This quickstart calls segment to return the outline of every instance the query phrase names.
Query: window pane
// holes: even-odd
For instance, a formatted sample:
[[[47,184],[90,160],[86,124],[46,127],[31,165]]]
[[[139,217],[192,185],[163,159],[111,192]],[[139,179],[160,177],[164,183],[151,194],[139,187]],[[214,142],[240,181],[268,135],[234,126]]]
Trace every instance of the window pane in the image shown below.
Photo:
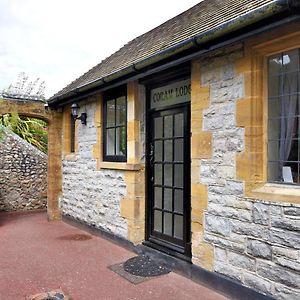
[[[184,150],[183,143],[183,139],[177,139],[175,140],[174,141],[175,145],[174,146],[174,161],[181,162],[183,162],[183,154]]]
[[[155,118],[154,121],[154,133],[155,131],[154,137],[157,138],[161,138],[162,136],[162,117],[158,117],[160,118]]]
[[[114,128],[112,129],[107,129],[106,134],[106,155],[115,155],[115,130]]]
[[[154,213],[154,230],[160,232],[162,232],[162,212],[160,211],[155,210]]]
[[[269,140],[268,145],[268,160],[271,161],[278,161],[280,160],[279,149],[280,144],[279,140],[275,141],[273,141]]]
[[[269,123],[268,132],[268,136],[269,140],[275,140],[280,139],[280,119],[271,119],[273,120],[269,120],[268,125]]]
[[[107,102],[107,110],[106,119],[107,117],[106,127],[110,127],[115,126],[115,100],[110,100],[108,101]]]
[[[172,211],[172,189],[168,188],[165,188],[164,191],[164,209],[167,210]]]
[[[297,139],[293,139],[291,142],[291,146],[290,144],[291,149],[290,149],[288,158],[285,160],[290,161],[295,161],[295,162],[299,161],[299,151],[298,153],[299,146],[298,148],[299,144],[299,140]]]
[[[116,112],[116,125],[125,125],[126,119],[126,99],[123,95],[123,97],[117,98],[116,103],[117,103]]]
[[[177,215],[175,215],[174,218],[174,237],[179,239],[183,239],[183,216]]]
[[[165,164],[164,167],[164,185],[168,186],[172,186],[172,181],[173,183],[172,176],[172,164]]]
[[[269,181],[274,182],[282,181],[281,180],[281,173],[279,171],[279,163],[277,162],[269,162],[268,165],[268,177]]]
[[[179,190],[175,189],[174,194],[174,211],[179,213],[183,213],[183,190]]]
[[[154,199],[155,207],[158,208],[162,208],[162,188],[158,187],[155,187]]]
[[[164,137],[172,137],[173,135],[173,116],[172,115],[164,117]]]
[[[283,166],[282,171],[283,182],[290,183],[298,183],[299,181],[299,176],[298,163],[292,162],[284,162]]]
[[[293,116],[295,115],[297,100],[298,100],[297,93],[299,93],[298,87],[298,77],[296,72],[292,72],[287,74],[283,76],[282,82],[281,93],[283,104],[281,108],[281,115],[284,116]]]
[[[175,136],[183,136],[184,123],[183,120],[183,115],[181,112],[180,114],[176,114],[175,117],[174,126]]]
[[[165,140],[164,143],[164,161],[171,162],[172,162],[173,146],[173,144],[172,140]]]
[[[283,55],[280,54],[270,57],[269,62],[269,75],[275,75],[281,73],[282,63],[282,56]]]
[[[116,128],[116,155],[126,155],[126,127],[118,127],[120,128]]]
[[[162,161],[162,141],[157,141],[155,142],[155,146],[154,155],[156,163],[158,161]]]
[[[163,185],[162,184],[162,165],[160,164],[155,164],[154,170],[154,174],[155,184]]]
[[[183,177],[184,179],[183,165],[181,164],[176,164],[174,167],[174,181],[175,181],[174,185],[177,187],[183,187]]]
[[[268,108],[269,119],[280,118],[281,114],[281,99],[280,97],[276,97],[276,98],[269,99]]]
[[[269,82],[270,82],[268,89],[269,98],[270,97],[278,97],[280,94],[281,78],[280,76],[276,74],[275,76],[271,74],[270,73],[270,78]]]
[[[298,49],[293,49],[295,50],[288,51],[283,53],[283,60],[282,58],[283,64],[283,72],[288,72],[297,71],[299,66],[299,60]]]
[[[170,213],[164,213],[164,234],[172,236],[172,214]]]

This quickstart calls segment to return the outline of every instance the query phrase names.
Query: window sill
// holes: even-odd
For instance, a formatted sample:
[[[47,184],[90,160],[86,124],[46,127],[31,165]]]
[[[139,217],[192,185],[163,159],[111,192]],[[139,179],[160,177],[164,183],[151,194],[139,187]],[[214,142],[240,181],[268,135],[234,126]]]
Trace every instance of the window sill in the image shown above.
[[[266,183],[266,184],[252,191],[252,197],[253,197],[269,201],[280,202],[290,203],[295,204],[300,204],[300,186],[294,186],[283,184],[276,184]]]
[[[69,161],[75,161],[76,159],[76,154],[74,153],[70,154],[65,154],[63,158],[64,160]]]
[[[107,169],[122,170],[137,171],[142,169],[142,164],[135,164],[119,162],[100,162],[99,165],[100,169]]]

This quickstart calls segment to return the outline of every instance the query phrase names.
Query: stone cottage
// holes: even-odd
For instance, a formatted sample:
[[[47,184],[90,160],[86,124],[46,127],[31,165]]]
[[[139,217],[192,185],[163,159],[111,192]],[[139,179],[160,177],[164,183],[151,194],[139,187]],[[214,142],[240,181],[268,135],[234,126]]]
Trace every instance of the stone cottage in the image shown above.
[[[300,297],[300,112],[300,0],[204,0],[192,8],[133,40],[49,99],[50,109],[63,113],[62,144],[62,189],[60,207],[63,215],[97,228],[111,235],[174,257],[194,279],[198,276],[218,289],[256,299],[272,295],[278,299],[296,299]]]

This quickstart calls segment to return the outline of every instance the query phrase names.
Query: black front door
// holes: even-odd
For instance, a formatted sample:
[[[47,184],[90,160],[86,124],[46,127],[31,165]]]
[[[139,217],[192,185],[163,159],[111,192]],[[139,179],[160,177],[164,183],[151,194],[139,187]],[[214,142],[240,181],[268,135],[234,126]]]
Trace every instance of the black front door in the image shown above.
[[[190,137],[189,114],[189,102],[170,109],[165,109],[151,113],[149,117],[148,144],[148,212],[148,241],[170,252],[188,257],[190,256]]]

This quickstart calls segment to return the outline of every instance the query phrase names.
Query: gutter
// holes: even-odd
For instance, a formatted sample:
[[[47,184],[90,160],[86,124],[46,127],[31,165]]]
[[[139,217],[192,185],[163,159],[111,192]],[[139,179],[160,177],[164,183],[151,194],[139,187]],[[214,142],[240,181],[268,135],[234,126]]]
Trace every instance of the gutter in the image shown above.
[[[176,45],[161,51],[141,61],[119,70],[108,75],[78,87],[67,93],[60,96],[50,98],[48,102],[51,107],[55,106],[59,102],[63,103],[65,99],[78,96],[84,92],[104,85],[125,76],[134,75],[138,72],[143,72],[144,69],[154,64],[190,49],[194,48],[198,48],[207,43],[224,36],[268,18],[281,13],[289,13],[289,15],[300,14],[300,0],[276,0],[268,4],[231,20],[212,29],[177,44]]]

